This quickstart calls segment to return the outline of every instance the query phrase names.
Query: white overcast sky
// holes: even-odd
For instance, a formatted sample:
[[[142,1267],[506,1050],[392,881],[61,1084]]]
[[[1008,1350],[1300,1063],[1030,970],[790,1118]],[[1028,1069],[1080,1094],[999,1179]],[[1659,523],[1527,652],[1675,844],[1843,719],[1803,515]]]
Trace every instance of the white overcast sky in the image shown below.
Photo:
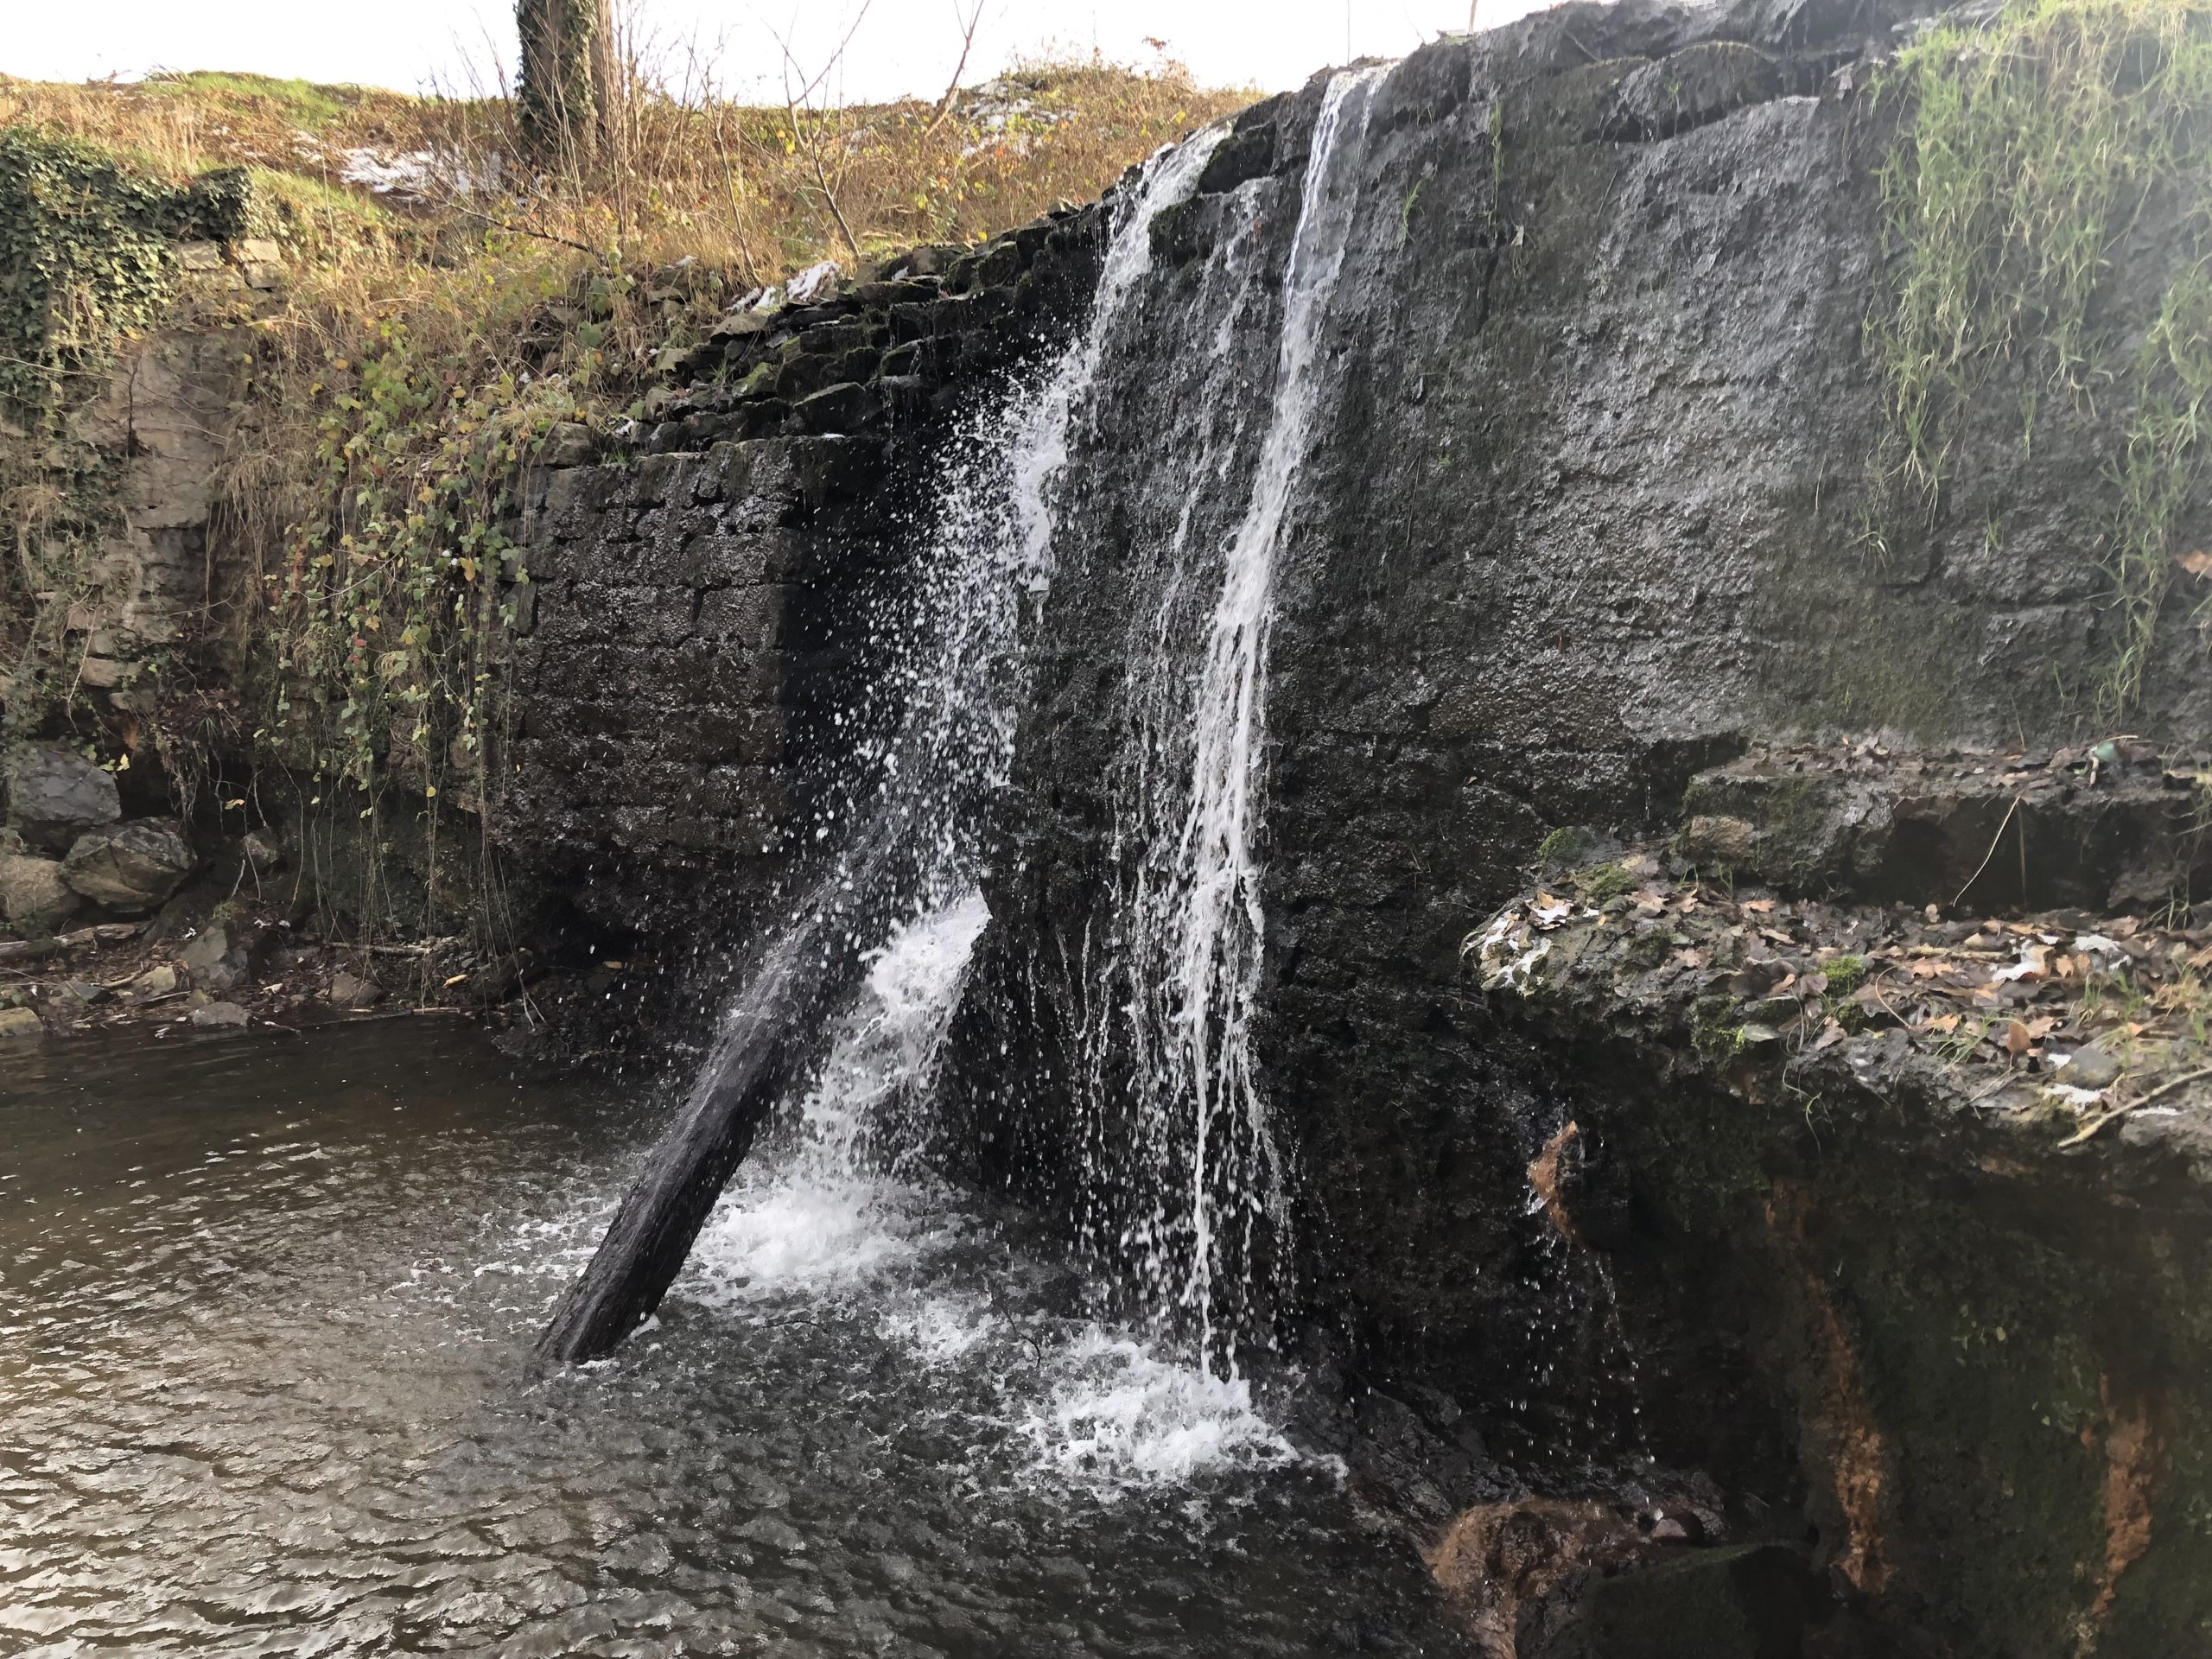
[[[33,79],[74,80],[162,70],[220,69],[415,90],[493,86],[515,53],[511,0],[380,0],[356,5],[310,0],[0,0],[0,73]],[[1057,45],[1138,64],[1155,61],[1159,41],[1206,83],[1279,90],[1300,84],[1313,70],[1359,55],[1400,55],[1442,31],[1468,27],[1468,0],[985,0],[984,21],[965,81],[986,78],[1014,55]],[[856,0],[626,0],[644,35],[669,47],[694,42],[721,62],[720,79],[738,95],[776,93],[781,34],[810,71],[828,59],[855,16]],[[953,0],[873,0],[854,34],[836,95],[857,101],[940,93],[958,54]],[[1535,0],[1478,0],[1480,26],[1490,27],[1534,9]]]

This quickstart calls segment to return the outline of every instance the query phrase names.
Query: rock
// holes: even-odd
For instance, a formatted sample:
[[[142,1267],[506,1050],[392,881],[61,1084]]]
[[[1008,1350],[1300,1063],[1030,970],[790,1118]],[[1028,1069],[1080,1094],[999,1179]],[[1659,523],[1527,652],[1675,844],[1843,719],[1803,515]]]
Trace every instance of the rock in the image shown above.
[[[143,998],[170,995],[179,989],[181,981],[177,969],[173,965],[163,963],[149,969],[130,982],[129,988],[134,995]]]
[[[130,913],[152,910],[169,898],[194,872],[197,862],[180,826],[172,820],[145,819],[118,823],[82,835],[69,849],[65,863],[69,883],[79,893],[111,909]]]
[[[870,424],[881,415],[881,401],[865,386],[847,380],[802,398],[794,406],[794,411],[808,432],[826,434],[853,432]]]
[[[186,947],[178,958],[181,965],[189,973],[194,985],[215,993],[229,989],[244,978],[244,952],[234,944],[229,929],[219,923],[204,929]]]
[[[50,933],[77,907],[80,899],[67,880],[63,866],[59,861],[26,856],[0,856],[0,911],[17,930]]]
[[[1471,1627],[1478,1652],[1513,1654],[1519,1637],[1554,1624],[1560,1611],[1550,1605],[1586,1570],[1635,1559],[1643,1541],[1634,1527],[1608,1503],[1530,1497],[1478,1505],[1461,1512],[1426,1558],[1434,1580]]]
[[[70,980],[60,986],[60,994],[86,1007],[96,1005],[108,1000],[111,995],[107,988],[90,981],[81,980]]]
[[[550,467],[571,467],[589,464],[596,459],[597,447],[588,429],[581,423],[563,422],[550,426],[542,441],[537,457],[539,464]]]
[[[2101,1090],[2118,1080],[2123,1069],[2118,1059],[2101,1046],[2092,1044],[2075,1050],[2065,1065],[2057,1068],[2055,1074],[2058,1081],[2069,1086],[2094,1090]]]
[[[19,751],[8,762],[6,776],[10,819],[32,845],[54,852],[63,851],[86,831],[114,823],[122,817],[119,797],[113,776],[66,748],[35,746]]]
[[[805,1546],[803,1535],[787,1522],[775,1517],[764,1516],[756,1517],[736,1529],[736,1535],[774,1548],[786,1554],[804,1552]]]
[[[265,829],[251,831],[242,838],[239,846],[240,855],[249,868],[257,874],[264,875],[282,869],[286,863],[287,855],[282,842],[276,835]]]
[[[250,1023],[250,1017],[246,1010],[237,1004],[223,1001],[215,1001],[194,1009],[190,1016],[190,1023],[198,1029],[228,1029],[243,1028]]]
[[[37,1014],[30,1009],[19,1007],[0,1010],[0,1041],[36,1038],[43,1034],[44,1027]]]
[[[1694,1551],[1675,1560],[1598,1580],[1586,1597],[1588,1651],[1611,1659],[1797,1659],[1817,1593],[1806,1562],[1792,1550],[1775,1543]]]
[[[1607,137],[1648,143],[1707,124],[1739,109],[1781,97],[1788,88],[1779,65],[1763,53],[1743,44],[1715,41],[1694,46],[1630,72],[1621,83],[1615,111],[1603,126]]]
[[[1678,849],[1681,856],[1694,863],[1731,865],[1747,862],[1753,856],[1758,835],[1755,825],[1742,818],[1725,816],[1692,817],[1678,839]]]
[[[327,999],[334,1006],[345,1008],[365,1009],[374,1006],[383,1000],[383,989],[372,981],[342,969],[334,976]]]

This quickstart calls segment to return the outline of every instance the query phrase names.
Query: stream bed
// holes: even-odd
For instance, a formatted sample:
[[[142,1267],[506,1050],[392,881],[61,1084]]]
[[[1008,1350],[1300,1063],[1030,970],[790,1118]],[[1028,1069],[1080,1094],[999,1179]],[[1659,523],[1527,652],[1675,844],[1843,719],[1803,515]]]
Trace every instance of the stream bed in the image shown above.
[[[599,1232],[666,1107],[617,1085],[526,1079],[471,1027],[423,1019],[251,1040],[142,1037],[9,1056],[0,1077],[0,1654],[1193,1655],[1462,1652],[1417,1561],[1360,1523],[1333,1464],[1295,1450],[1243,1382],[1212,1377],[1099,1320],[1067,1253],[922,1185],[838,1173],[798,1155],[767,1156],[739,1177],[658,1318],[613,1362],[533,1380],[527,1345]]]

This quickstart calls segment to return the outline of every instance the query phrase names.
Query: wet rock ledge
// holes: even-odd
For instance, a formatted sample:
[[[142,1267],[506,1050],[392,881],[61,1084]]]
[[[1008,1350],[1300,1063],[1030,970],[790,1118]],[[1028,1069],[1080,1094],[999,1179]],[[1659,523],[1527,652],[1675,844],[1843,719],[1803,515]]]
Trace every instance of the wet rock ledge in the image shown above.
[[[2212,928],[2173,926],[2167,897],[2204,859],[2203,761],[2113,741],[2056,753],[1893,751],[1885,744],[1761,749],[1694,779],[1673,837],[1624,846],[1569,830],[1553,836],[1535,881],[1465,941],[1465,959],[1504,1043],[1549,1083],[1529,1191],[1576,1272],[1602,1274],[1624,1321],[1618,1367],[1633,1369],[1655,1456],[1803,1515],[1808,1554],[1836,1597],[1910,1651],[2192,1651],[2212,1612],[2212,1549],[2201,1510],[2212,1481]]]

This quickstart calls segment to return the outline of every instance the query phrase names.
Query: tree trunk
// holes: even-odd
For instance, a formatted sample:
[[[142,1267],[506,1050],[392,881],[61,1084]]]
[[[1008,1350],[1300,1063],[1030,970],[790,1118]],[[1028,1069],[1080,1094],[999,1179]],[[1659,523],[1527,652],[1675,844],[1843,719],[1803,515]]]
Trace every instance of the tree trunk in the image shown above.
[[[517,0],[516,16],[522,58],[517,119],[525,155],[537,165],[580,174],[599,154],[612,108],[613,43],[609,0]]]

